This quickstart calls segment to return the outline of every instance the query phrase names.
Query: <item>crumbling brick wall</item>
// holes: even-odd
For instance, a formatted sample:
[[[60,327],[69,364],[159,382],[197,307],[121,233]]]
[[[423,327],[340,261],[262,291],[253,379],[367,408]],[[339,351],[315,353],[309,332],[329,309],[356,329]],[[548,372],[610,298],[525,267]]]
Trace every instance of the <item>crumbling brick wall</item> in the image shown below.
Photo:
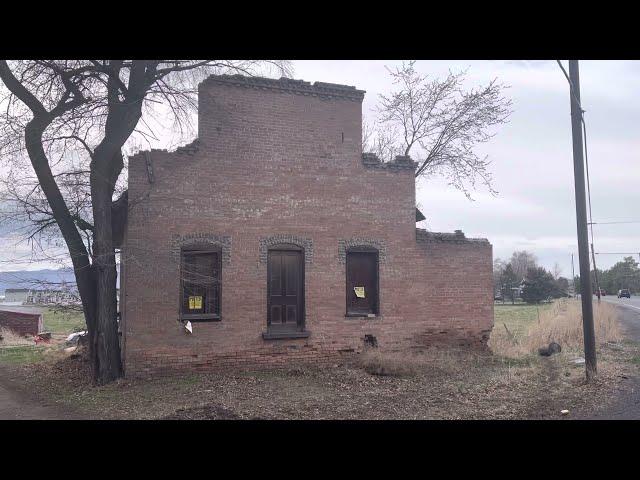
[[[483,345],[493,324],[491,245],[485,240],[469,240],[462,235],[430,234],[415,229],[415,164],[405,156],[385,164],[361,151],[361,104],[364,92],[338,85],[222,76],[209,78],[199,86],[199,136],[195,142],[174,152],[153,150],[131,157],[129,164],[129,215],[123,257],[126,267],[123,289],[126,315],[122,322],[126,344],[125,364],[128,374],[182,367],[190,368],[246,364],[293,364],[302,359],[321,361],[344,352],[361,351],[366,333],[376,336],[380,347],[408,347],[438,341]],[[303,339],[266,340],[267,272],[265,257],[268,246],[285,238],[305,250],[305,325],[311,336]],[[180,246],[199,238],[222,248],[222,284],[221,321],[195,323],[193,334],[186,334],[178,319]],[[380,314],[375,318],[345,318],[345,248],[356,245],[374,246],[379,252]]]

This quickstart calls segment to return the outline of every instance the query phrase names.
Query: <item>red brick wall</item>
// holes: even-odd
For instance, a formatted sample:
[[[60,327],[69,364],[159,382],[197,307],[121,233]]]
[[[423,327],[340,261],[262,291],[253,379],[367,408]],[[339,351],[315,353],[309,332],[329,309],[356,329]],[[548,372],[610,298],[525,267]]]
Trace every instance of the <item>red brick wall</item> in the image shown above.
[[[43,318],[41,314],[22,313],[18,312],[4,311],[0,310],[0,327],[9,329],[17,334],[25,336],[30,335],[34,336],[43,330]]]
[[[414,168],[374,168],[363,165],[361,141],[361,93],[351,92],[317,96],[267,88],[246,88],[214,81],[205,81],[200,88],[198,145],[175,152],[154,151],[131,157],[129,167],[129,219],[123,259],[126,263],[124,336],[126,340],[126,368],[128,374],[174,367],[272,363],[293,364],[300,358],[319,360],[332,357],[339,351],[361,350],[365,333],[375,335],[381,347],[418,345],[431,339],[482,344],[493,324],[492,256],[490,243],[450,237],[416,237]],[[267,268],[261,256],[261,239],[279,235],[293,236],[306,243],[305,284],[306,329],[311,332],[310,338],[293,340],[264,340],[261,335],[266,329]],[[197,235],[223,244],[221,322],[194,323],[193,335],[187,335],[178,320],[179,284],[179,245]],[[376,318],[345,318],[345,267],[340,248],[355,238],[380,246],[380,315]]]

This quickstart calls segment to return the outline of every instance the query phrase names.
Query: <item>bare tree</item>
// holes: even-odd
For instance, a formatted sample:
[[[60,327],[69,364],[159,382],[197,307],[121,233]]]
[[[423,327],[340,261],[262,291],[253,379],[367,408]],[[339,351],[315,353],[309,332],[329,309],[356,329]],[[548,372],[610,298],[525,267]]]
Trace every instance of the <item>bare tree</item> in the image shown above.
[[[558,262],[555,262],[553,268],[552,272],[551,272],[553,277],[556,281],[560,278],[562,273],[562,269]]]
[[[477,155],[474,150],[477,145],[489,141],[495,134],[491,128],[506,122],[511,112],[511,101],[503,96],[505,86],[493,80],[483,87],[467,90],[463,88],[466,72],[450,73],[443,79],[431,79],[416,72],[414,60],[394,70],[388,69],[397,88],[389,95],[381,95],[378,110],[379,117],[375,134],[370,133],[367,148],[384,160],[391,160],[396,154],[413,155],[418,162],[416,177],[440,174],[447,177],[451,185],[460,190],[471,200],[469,189],[474,188],[478,179],[494,194],[488,159]]]
[[[503,274],[507,264],[507,262],[499,258],[495,258],[493,262],[493,277],[494,293],[501,293],[502,279]]]
[[[522,251],[517,251],[513,252],[512,256],[509,262],[512,268],[515,275],[521,280],[526,277],[527,271],[531,268],[536,268],[539,266],[537,264],[538,260],[535,254],[524,250]]]
[[[173,130],[180,133],[192,131],[191,119],[197,104],[197,83],[210,73],[252,73],[266,63],[287,75],[288,63],[273,62],[190,60],[93,60],[71,61],[38,60],[34,61],[0,61],[0,78],[7,93],[0,99],[3,115],[0,121],[0,157],[10,162],[10,181],[4,182],[6,201],[13,203],[14,220],[34,226],[28,235],[34,240],[48,234],[61,235],[72,262],[89,334],[90,353],[95,381],[105,383],[119,377],[122,371],[116,314],[116,258],[114,232],[122,229],[121,222],[126,216],[126,193],[119,181],[126,163],[125,150],[135,142],[148,142],[155,137],[153,124],[163,124],[162,115],[173,117]],[[34,174],[20,169],[27,157]]]

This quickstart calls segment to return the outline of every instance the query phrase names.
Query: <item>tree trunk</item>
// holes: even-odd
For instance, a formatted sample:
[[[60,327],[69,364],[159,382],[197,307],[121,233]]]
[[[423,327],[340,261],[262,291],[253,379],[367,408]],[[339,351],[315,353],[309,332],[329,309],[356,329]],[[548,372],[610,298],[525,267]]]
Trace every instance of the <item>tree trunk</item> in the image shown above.
[[[95,318],[96,332],[94,342],[97,367],[94,373],[97,383],[102,384],[110,382],[122,376],[122,368],[120,352],[120,342],[117,319],[117,297],[116,282],[117,276],[112,234],[112,198],[113,188],[109,175],[97,165],[91,174],[91,184],[94,224],[94,237],[93,250],[94,256],[93,267],[95,272],[96,302]]]

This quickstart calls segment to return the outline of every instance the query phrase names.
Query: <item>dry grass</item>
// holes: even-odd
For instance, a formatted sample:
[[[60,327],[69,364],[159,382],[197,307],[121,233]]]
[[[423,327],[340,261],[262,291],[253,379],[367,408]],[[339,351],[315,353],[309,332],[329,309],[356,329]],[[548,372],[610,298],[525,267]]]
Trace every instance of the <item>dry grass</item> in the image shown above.
[[[22,336],[7,328],[0,327],[0,346],[9,346],[30,345],[34,345],[33,337],[26,337]]]
[[[469,349],[450,347],[433,347],[415,352],[386,350],[378,348],[367,350],[358,357],[357,365],[371,375],[394,377],[409,377],[421,374],[425,374],[433,376],[455,374],[466,368],[470,363],[478,363],[482,357],[487,356]]]
[[[552,341],[559,343],[564,351],[579,352],[583,347],[583,336],[581,306],[579,301],[571,299],[562,299],[554,303],[553,307],[540,312],[539,320],[532,323],[524,335],[519,336],[510,331],[503,325],[495,324],[489,344],[491,350],[496,354],[511,358],[515,358],[538,352],[538,348],[545,347]],[[622,338],[614,305],[603,302],[599,304],[594,304],[594,324],[597,344],[601,345],[608,342],[619,342]]]

